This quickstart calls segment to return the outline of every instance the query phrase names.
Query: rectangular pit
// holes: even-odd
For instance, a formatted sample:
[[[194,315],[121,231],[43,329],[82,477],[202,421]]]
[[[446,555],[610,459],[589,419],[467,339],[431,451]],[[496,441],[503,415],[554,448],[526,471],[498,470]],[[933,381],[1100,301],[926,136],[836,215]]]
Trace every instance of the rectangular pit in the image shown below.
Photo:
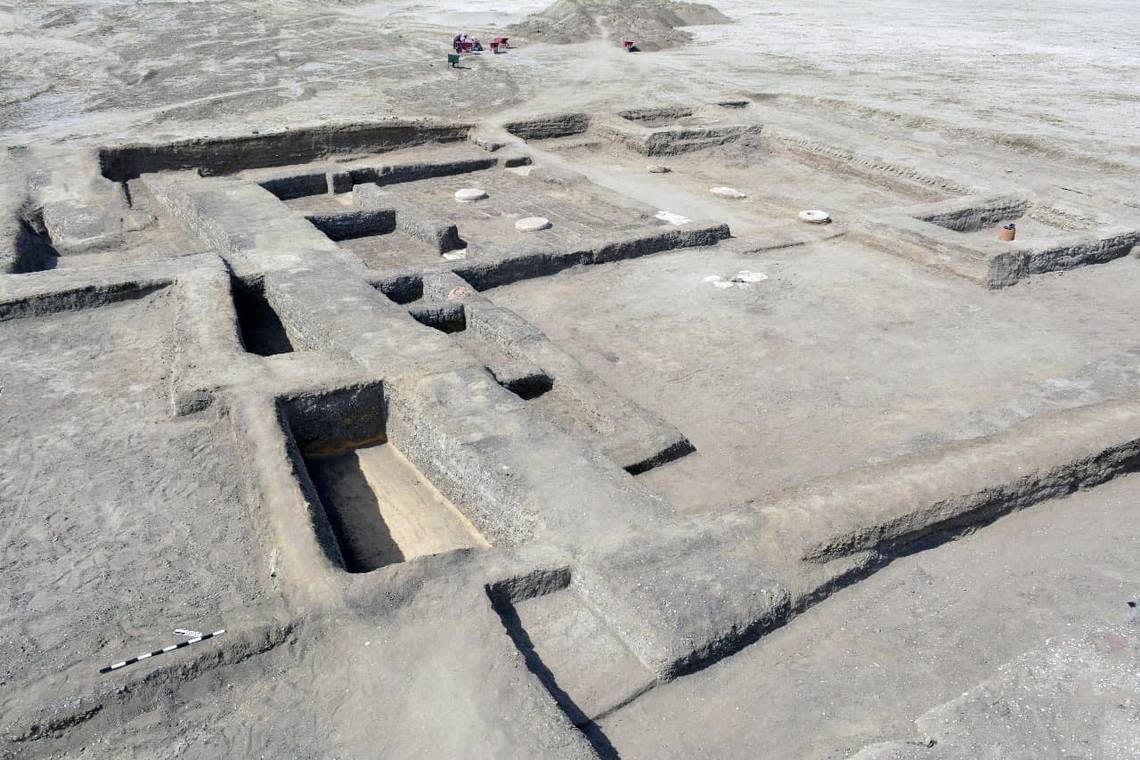
[[[459,176],[434,176],[382,187],[371,183],[357,184],[351,193],[304,197],[288,200],[287,205],[304,215],[343,249],[356,254],[369,269],[388,270],[447,261],[444,254],[473,261],[494,255],[511,256],[552,254],[562,252],[586,251],[635,232],[676,229],[655,217],[655,209],[628,201],[616,200],[587,184],[556,173],[538,171],[527,177],[505,169],[493,169]],[[536,233],[521,232],[514,227],[519,218],[537,216],[551,219],[552,228]],[[489,197],[472,203],[457,203],[454,192],[464,188],[484,189]]]
[[[621,118],[647,127],[652,127],[672,125],[685,118],[693,116],[695,109],[683,107],[661,107],[657,108],[643,108],[626,110],[618,113]]]
[[[482,171],[495,167],[500,161],[496,158],[470,158],[468,151],[444,148],[426,152],[414,150],[400,152],[401,161],[383,162],[376,158],[360,159],[343,163],[316,163],[293,167],[247,170],[241,175],[254,181],[283,201],[324,195],[350,193],[356,185],[369,184],[384,186],[418,181],[435,177],[454,176]]]
[[[739,125],[743,132],[700,134],[700,129],[681,126],[648,129],[638,122],[616,116],[593,130],[605,143],[593,145],[542,146],[572,163],[595,184],[609,187],[663,211],[691,219],[715,219],[730,224],[734,236],[743,239],[791,235],[823,232],[796,221],[799,211],[825,206],[841,224],[854,218],[853,210],[950,199],[959,187],[945,178],[921,174],[906,166],[895,165],[812,143],[810,149],[788,143],[783,137],[764,136],[745,128],[756,125]],[[739,200],[722,199],[710,194],[711,187],[733,187],[748,196]],[[668,158],[654,161],[656,172],[647,171],[646,153],[668,153]],[[718,121],[709,115],[710,125]]]
[[[1004,200],[982,205],[944,211],[917,217],[921,220],[957,232],[967,233],[978,231],[1020,219],[1024,216],[1029,207],[1029,202],[1024,200]]]
[[[1112,224],[1083,211],[1060,208],[1029,198],[968,196],[935,204],[885,209],[863,220],[857,233],[867,242],[879,248],[930,267],[972,280],[989,288],[1000,288],[1012,285],[1030,276],[1102,263],[1126,256],[1140,240],[1140,228]],[[1015,240],[1000,240],[998,228],[1011,223],[1016,227]]]
[[[283,399],[284,411],[304,474],[302,482],[318,522],[327,521],[346,571],[359,574],[421,557],[467,548],[481,548],[490,545],[460,511],[387,438],[385,430],[387,407],[382,386],[377,382]]]
[[[413,305],[409,310],[410,315],[423,325],[428,326],[448,334],[466,331],[467,326],[465,309],[461,303],[445,301],[441,302]]]
[[[510,122],[505,127],[511,134],[524,140],[541,140],[574,136],[584,133],[590,127],[590,117],[583,113],[571,113],[546,116],[533,119]]]
[[[458,549],[487,547],[487,542],[454,505],[442,494],[390,443],[380,442],[338,452],[308,453],[304,460],[309,475],[327,515],[349,572],[367,572],[389,565]]]
[[[349,211],[310,214],[305,218],[332,241],[337,242],[393,233],[397,230],[396,213],[394,209],[357,209]]]
[[[290,353],[295,350],[285,328],[273,307],[267,301],[261,284],[247,284],[235,279],[232,285],[234,305],[237,316],[241,340],[245,351],[265,357]]]
[[[9,273],[18,274],[50,270],[57,267],[60,259],[59,253],[55,249],[43,225],[42,214],[37,214],[24,218],[18,218],[13,225],[16,232],[12,254],[9,259],[0,258]]]

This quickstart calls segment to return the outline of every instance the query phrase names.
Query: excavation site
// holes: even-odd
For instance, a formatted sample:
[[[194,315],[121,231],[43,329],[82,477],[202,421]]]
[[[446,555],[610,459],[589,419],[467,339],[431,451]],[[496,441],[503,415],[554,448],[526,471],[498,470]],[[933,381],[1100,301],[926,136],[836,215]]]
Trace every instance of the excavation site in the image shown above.
[[[1135,760],[1140,754],[1140,17],[1126,0],[977,2],[541,0],[416,3],[405,0],[0,0],[0,758],[518,758],[852,760]]]

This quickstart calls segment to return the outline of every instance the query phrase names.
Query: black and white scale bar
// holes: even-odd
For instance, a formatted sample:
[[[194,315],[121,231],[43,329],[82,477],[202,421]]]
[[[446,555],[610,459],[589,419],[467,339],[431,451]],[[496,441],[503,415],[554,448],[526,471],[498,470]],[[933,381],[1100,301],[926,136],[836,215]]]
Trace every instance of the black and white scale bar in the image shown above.
[[[190,646],[204,640],[218,636],[226,632],[224,628],[213,632],[203,634],[199,636],[147,653],[101,668],[99,672],[105,674],[149,658]]]

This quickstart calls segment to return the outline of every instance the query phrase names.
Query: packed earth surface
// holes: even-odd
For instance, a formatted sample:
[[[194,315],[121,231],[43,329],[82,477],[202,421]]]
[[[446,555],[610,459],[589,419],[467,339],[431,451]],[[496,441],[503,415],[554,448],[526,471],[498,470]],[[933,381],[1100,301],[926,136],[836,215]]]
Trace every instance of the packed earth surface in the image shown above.
[[[438,2],[328,0],[0,0],[0,758],[716,758],[946,760],[1140,757],[1140,20],[1126,0],[800,2],[547,0]]]

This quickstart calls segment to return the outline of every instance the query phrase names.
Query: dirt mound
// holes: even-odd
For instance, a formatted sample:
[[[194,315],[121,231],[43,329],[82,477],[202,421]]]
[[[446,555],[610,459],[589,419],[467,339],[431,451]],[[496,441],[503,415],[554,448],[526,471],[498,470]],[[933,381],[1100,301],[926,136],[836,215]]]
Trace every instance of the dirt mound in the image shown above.
[[[692,36],[678,27],[695,25],[729,23],[730,19],[714,7],[706,4],[660,0],[635,0],[629,3],[618,0],[558,0],[552,6],[510,27],[510,33],[516,36],[560,44],[566,44],[598,38],[620,39],[624,37],[635,40],[639,48],[647,51],[679,46],[689,41]]]

